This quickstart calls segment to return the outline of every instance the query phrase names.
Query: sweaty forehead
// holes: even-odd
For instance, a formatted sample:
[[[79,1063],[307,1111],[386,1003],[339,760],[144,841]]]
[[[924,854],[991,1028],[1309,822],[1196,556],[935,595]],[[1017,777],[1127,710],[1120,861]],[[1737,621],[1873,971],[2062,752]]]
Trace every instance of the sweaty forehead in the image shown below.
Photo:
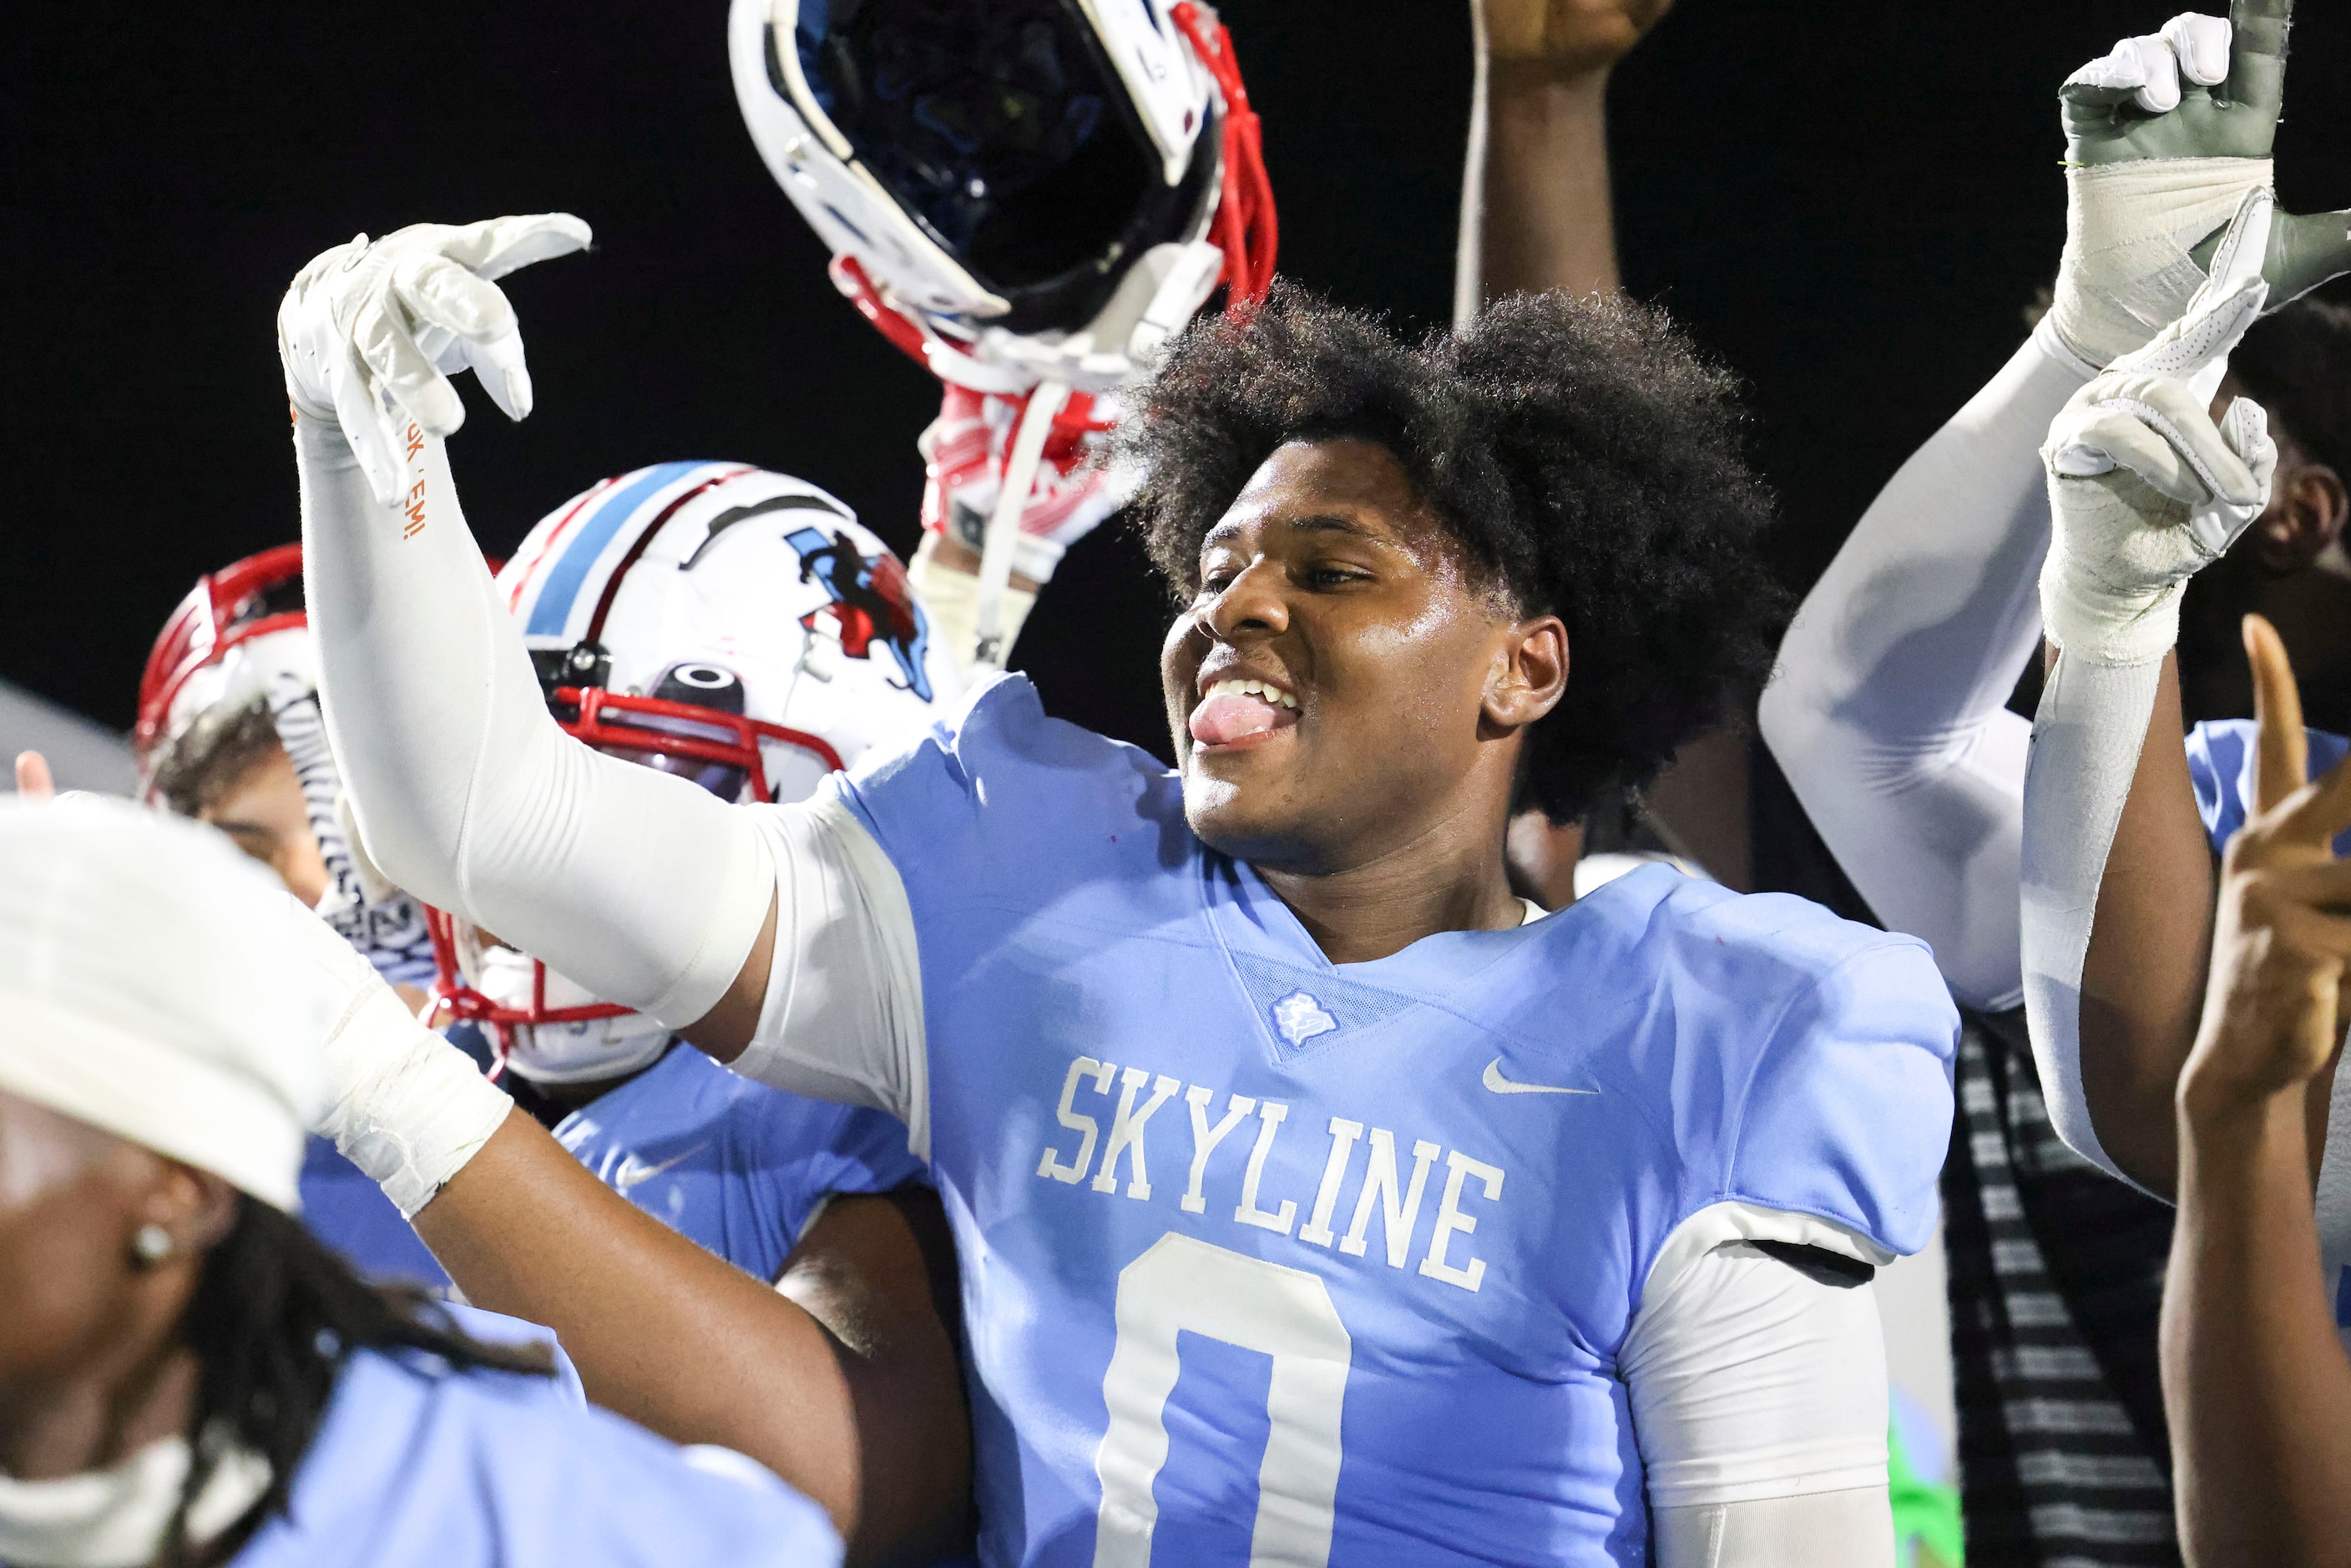
[[[1452,540],[1437,515],[1418,493],[1402,462],[1384,445],[1358,436],[1285,443],[1262,463],[1203,541],[1206,549],[1274,527],[1348,532],[1418,552],[1429,549],[1450,555]]]

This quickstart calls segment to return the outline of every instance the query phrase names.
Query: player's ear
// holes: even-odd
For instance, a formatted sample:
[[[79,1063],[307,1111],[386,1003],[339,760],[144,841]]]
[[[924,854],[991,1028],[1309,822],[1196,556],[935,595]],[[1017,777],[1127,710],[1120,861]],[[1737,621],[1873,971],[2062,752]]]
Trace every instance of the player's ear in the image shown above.
[[[2270,505],[2253,525],[2254,549],[2263,566],[2274,572],[2291,572],[2307,568],[2343,534],[2347,517],[2351,517],[2351,488],[2333,466],[2314,462],[2283,443]]]
[[[1483,698],[1482,716],[1488,726],[1503,732],[1517,730],[1541,718],[1555,706],[1564,691],[1570,663],[1567,634],[1563,622],[1554,614],[1518,620],[1502,630]]]

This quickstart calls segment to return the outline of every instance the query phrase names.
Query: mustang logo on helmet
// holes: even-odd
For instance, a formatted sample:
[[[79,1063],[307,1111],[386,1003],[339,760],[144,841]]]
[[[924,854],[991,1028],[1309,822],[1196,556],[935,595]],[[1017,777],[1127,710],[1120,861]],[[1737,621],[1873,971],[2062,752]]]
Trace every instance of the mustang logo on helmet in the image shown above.
[[[833,602],[801,617],[801,624],[812,630],[819,616],[831,616],[844,654],[870,660],[872,644],[877,640],[889,649],[906,679],[905,685],[920,700],[930,702],[932,695],[925,662],[928,635],[927,619],[910,591],[904,566],[891,554],[863,555],[849,534],[837,530],[829,538],[819,528],[804,528],[786,535],[785,541],[801,557],[800,581],[818,581],[831,596]]]

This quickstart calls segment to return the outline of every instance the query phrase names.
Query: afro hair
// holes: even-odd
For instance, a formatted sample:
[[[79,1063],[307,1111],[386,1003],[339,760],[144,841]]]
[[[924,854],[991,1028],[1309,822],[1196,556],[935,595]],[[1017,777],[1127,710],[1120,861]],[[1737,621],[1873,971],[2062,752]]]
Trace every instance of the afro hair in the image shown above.
[[[1198,322],[1176,342],[1124,426],[1122,447],[1144,476],[1135,512],[1153,561],[1182,601],[1197,591],[1199,544],[1259,467],[1285,443],[1355,436],[1385,445],[1473,563],[1526,614],[1558,613],[1570,633],[1571,675],[1562,701],[1531,730],[1519,803],[1570,821],[1612,792],[1645,786],[1687,740],[1746,708],[1766,676],[1792,602],[1757,552],[1773,502],[1741,455],[1744,418],[1730,375],[1704,358],[1661,310],[1621,298],[1516,297],[1493,305],[1466,327],[1410,346],[1381,321],[1283,284],[1249,318]]]

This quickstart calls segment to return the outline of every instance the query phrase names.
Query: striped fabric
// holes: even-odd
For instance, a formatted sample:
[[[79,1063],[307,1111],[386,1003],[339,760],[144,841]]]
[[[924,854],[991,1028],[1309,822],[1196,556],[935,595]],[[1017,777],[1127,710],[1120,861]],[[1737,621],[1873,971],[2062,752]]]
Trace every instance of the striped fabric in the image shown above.
[[[2020,1011],[1967,1019],[1957,1063],[1958,1117],[1942,1181],[1968,1568],[2129,1568],[2179,1563],[2157,1361],[2157,1321],[2172,1211],[2108,1176],[2064,1146],[2049,1124]]]

